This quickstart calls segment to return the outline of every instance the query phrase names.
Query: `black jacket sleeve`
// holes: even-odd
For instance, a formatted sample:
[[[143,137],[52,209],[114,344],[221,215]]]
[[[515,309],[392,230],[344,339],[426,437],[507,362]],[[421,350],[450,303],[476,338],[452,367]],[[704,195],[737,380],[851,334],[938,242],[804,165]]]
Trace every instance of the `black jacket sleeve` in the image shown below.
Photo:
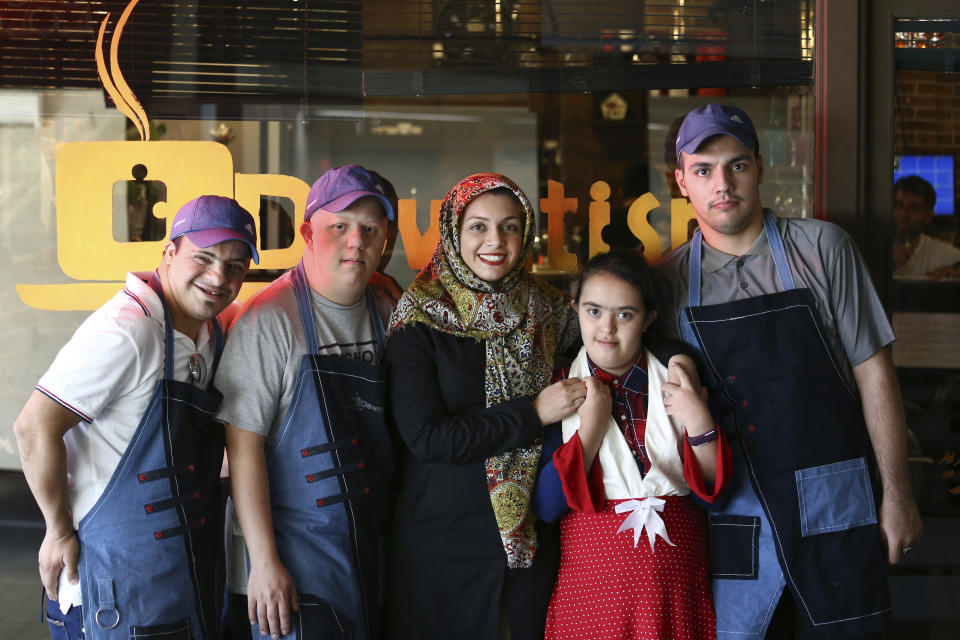
[[[482,460],[510,449],[530,446],[543,429],[530,398],[519,398],[488,408],[484,406],[484,343],[475,340],[442,334],[423,325],[411,325],[395,331],[390,337],[386,352],[393,417],[400,435],[412,455],[421,462],[444,462],[458,464]]]

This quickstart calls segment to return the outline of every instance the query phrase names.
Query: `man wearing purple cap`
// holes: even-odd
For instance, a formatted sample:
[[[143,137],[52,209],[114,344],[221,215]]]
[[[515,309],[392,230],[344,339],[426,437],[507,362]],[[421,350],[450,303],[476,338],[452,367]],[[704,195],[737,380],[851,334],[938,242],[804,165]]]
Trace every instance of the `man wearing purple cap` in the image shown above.
[[[689,112],[681,125],[676,144],[678,187],[695,208],[700,229],[691,241],[673,251],[657,266],[672,286],[662,313],[668,333],[680,336],[700,352],[711,391],[710,408],[732,445],[735,471],[725,504],[710,506],[711,548],[718,638],[846,637],[880,632],[890,614],[885,562],[897,563],[918,539],[922,526],[908,481],[904,411],[888,347],[894,336],[862,260],[850,237],[833,224],[813,219],[778,218],[761,206],[759,190],[763,169],[756,132],[746,112],[714,103]]]
[[[228,573],[231,619],[249,619],[255,634],[304,638],[351,637],[360,640],[379,637],[385,523],[391,502],[392,454],[385,416],[385,377],[381,365],[384,343],[383,323],[392,309],[378,306],[368,284],[384,251],[388,220],[396,216],[383,179],[362,167],[349,165],[328,170],[310,189],[301,232],[307,245],[300,263],[252,298],[237,316],[225,354],[220,382],[227,397],[217,417],[227,424],[227,445],[231,468],[233,507],[231,514]]]
[[[218,638],[222,582],[222,523],[219,479],[224,443],[223,430],[210,422],[222,397],[212,383],[224,340],[216,316],[236,298],[252,258],[257,261],[255,221],[235,200],[217,196],[201,196],[185,204],[177,213],[156,272],[128,274],[124,288],[80,326],[36,386],[14,425],[24,472],[46,521],[46,533],[39,552],[39,571],[48,597],[47,613],[53,638],[154,637],[176,627],[192,638]]]

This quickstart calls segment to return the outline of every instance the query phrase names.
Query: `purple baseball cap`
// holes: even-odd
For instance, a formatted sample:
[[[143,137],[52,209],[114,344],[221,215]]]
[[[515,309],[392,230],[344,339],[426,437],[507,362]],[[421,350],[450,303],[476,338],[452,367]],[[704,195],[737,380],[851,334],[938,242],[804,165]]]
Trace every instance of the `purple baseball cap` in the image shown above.
[[[678,132],[676,142],[676,157],[679,165],[681,151],[693,154],[707,138],[719,134],[730,135],[751,151],[757,151],[758,139],[753,123],[745,112],[737,108],[714,104],[709,104],[691,111],[686,115]]]
[[[231,198],[212,195],[203,195],[191,200],[181,207],[174,218],[170,234],[170,240],[189,234],[190,241],[198,247],[205,248],[230,240],[238,240],[248,245],[254,263],[259,264],[259,257],[256,247],[256,227],[252,215]]]
[[[312,215],[319,210],[337,213],[347,209],[358,199],[367,196],[376,197],[381,203],[388,219],[395,220],[394,207],[386,196],[389,191],[382,178],[357,165],[345,165],[327,170],[312,186],[308,195],[304,219],[309,220]]]

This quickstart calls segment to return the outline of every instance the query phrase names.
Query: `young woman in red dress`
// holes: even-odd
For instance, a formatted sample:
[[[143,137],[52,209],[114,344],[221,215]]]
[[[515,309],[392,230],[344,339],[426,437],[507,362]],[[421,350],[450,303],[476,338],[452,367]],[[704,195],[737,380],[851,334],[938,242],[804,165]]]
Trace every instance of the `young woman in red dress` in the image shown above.
[[[619,250],[593,257],[583,270],[575,303],[584,345],[564,377],[580,377],[587,381],[587,398],[574,415],[546,428],[540,473],[534,491],[533,507],[540,518],[561,524],[561,566],[548,609],[546,639],[715,639],[715,619],[709,579],[706,515],[690,494],[710,503],[722,492],[730,471],[730,451],[711,418],[692,358],[654,345],[645,334],[658,314],[654,275],[639,252]]]

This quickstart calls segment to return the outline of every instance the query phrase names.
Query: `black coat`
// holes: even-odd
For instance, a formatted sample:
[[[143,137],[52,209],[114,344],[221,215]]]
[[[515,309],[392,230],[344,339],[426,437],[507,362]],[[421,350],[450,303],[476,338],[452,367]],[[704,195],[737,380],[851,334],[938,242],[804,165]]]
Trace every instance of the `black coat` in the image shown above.
[[[422,638],[496,640],[501,600],[510,622],[512,640],[542,639],[547,606],[558,566],[558,535],[554,526],[538,523],[538,549],[531,569],[508,569],[486,482],[485,459],[510,449],[530,446],[543,430],[530,398],[519,398],[486,409],[484,393],[485,344],[481,341],[443,334],[422,325],[411,325],[392,333],[386,349],[392,410],[401,441],[401,474],[394,520],[388,599],[387,637],[406,640]]]

